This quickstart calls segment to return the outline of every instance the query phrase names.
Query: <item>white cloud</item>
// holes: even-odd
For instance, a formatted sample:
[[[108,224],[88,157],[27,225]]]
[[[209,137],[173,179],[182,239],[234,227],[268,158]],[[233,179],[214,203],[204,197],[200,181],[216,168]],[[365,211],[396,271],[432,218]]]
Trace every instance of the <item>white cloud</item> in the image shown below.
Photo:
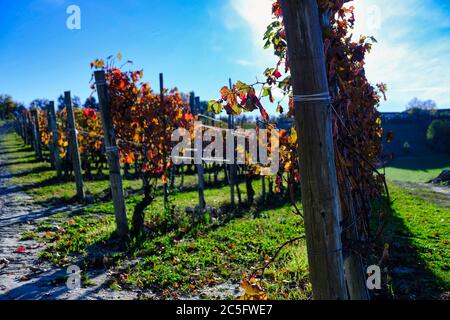
[[[402,111],[409,100],[416,96],[422,99],[435,99],[439,107],[450,107],[450,36],[447,29],[447,37],[441,30],[450,26],[450,20],[447,13],[442,11],[430,0],[404,0],[400,1],[384,0],[360,0],[349,3],[356,7],[356,25],[354,35],[374,35],[379,42],[373,46],[373,51],[367,57],[367,76],[372,83],[385,82],[388,86],[388,102],[382,104],[381,110],[395,110]],[[271,20],[271,8],[272,0],[229,0],[227,7],[233,11],[226,16],[233,16],[237,15],[248,29],[253,42],[254,50],[250,55],[241,61],[253,61],[255,65],[263,67],[270,65],[275,61],[270,50],[263,50],[263,42],[262,38],[267,26]],[[234,27],[240,25],[234,16],[232,25]]]
[[[391,109],[403,111],[407,102],[412,98],[417,96],[422,99],[435,99],[439,107],[450,107],[450,63],[448,58],[450,54],[450,44],[448,37],[439,32],[449,21],[444,12],[438,10],[431,1],[415,0],[407,0],[394,2],[386,0],[365,0],[352,3],[356,9],[356,23],[355,34],[374,35],[379,42],[374,45],[372,53],[367,56],[367,76],[371,82],[384,82],[388,84],[388,102],[382,105],[382,110]],[[374,17],[370,15],[370,8],[378,7],[380,18],[379,29],[374,29],[368,21],[372,21]]]
[[[229,0],[229,3],[225,6],[227,13],[224,19],[226,28],[236,28],[243,25],[249,29],[249,33],[253,48],[253,51],[246,54],[249,56],[234,60],[237,63],[244,66],[259,66],[261,69],[261,74],[265,67],[273,65],[276,61],[271,50],[264,50],[264,44],[263,37],[267,27],[272,20],[271,8],[273,1],[271,0]],[[245,61],[252,63],[241,64]]]
[[[242,59],[235,59],[237,60],[233,61],[239,65],[246,67],[250,66],[254,66],[255,64],[255,62],[253,61]]]

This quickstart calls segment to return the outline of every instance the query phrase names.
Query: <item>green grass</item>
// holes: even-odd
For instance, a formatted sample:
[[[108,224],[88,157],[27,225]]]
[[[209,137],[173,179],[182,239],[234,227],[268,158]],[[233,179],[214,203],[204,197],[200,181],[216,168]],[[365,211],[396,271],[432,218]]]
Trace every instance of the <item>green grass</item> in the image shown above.
[[[40,255],[54,263],[64,265],[82,261],[84,269],[117,266],[122,272],[110,285],[114,288],[133,286],[149,288],[167,298],[201,294],[206,289],[221,284],[239,283],[246,274],[252,273],[286,241],[304,234],[300,217],[293,213],[293,209],[286,200],[276,196],[272,196],[269,203],[237,209],[229,206],[229,187],[225,185],[208,188],[205,193],[207,203],[222,210],[220,218],[208,213],[204,219],[192,222],[190,216],[185,214],[185,208],[197,206],[198,196],[195,190],[196,176],[186,176],[186,191],[172,193],[171,199],[176,208],[171,214],[163,210],[162,197],[158,196],[146,212],[146,227],[148,234],[143,243],[132,245],[126,253],[119,249],[114,239],[114,225],[113,206],[109,201],[96,203],[79,212],[64,212],[53,216],[41,222],[32,230],[23,235],[23,239],[37,239],[49,245]],[[388,276],[385,293],[388,297],[404,299],[439,297],[450,290],[449,262],[450,220],[449,201],[429,191],[408,188],[390,182],[394,214],[389,221],[383,241],[390,244],[390,258],[384,266]],[[7,160],[8,169],[14,174],[13,183],[21,186],[38,201],[48,202],[55,198],[64,201],[72,199],[75,194],[73,182],[58,183],[52,179],[54,173],[46,165],[35,162],[33,153],[22,145],[14,134],[0,137],[3,148],[1,156]],[[298,242],[281,251],[279,259],[267,269],[264,285],[270,299],[304,299],[310,297],[311,291],[308,276],[305,242]],[[411,180],[411,173],[419,181],[445,167],[446,159],[431,159],[396,164],[409,172],[402,178]],[[87,183],[88,190],[96,196],[102,195],[109,186],[106,180]],[[127,211],[130,217],[135,206],[141,199],[140,194],[129,194],[126,199]],[[395,171],[388,172],[388,180],[402,180],[401,174]],[[140,181],[125,181],[126,188],[140,188]],[[395,268],[401,267],[415,269],[413,273],[398,273]],[[260,181],[254,181],[255,192],[259,195],[261,188]],[[241,190],[245,201],[245,189],[242,184]],[[216,298],[212,293],[202,298]],[[138,261],[130,265],[128,261]]]
[[[412,182],[425,183],[432,179],[436,178],[443,170],[450,170],[450,155],[429,153],[431,154],[417,156],[403,157],[398,158],[391,162],[386,169],[386,176],[389,180],[393,181]]]
[[[124,285],[147,286],[165,293],[163,286],[174,292],[185,295],[196,294],[202,287],[227,282],[239,283],[243,278],[243,274],[252,272],[254,267],[260,267],[269,256],[284,242],[303,233],[303,228],[299,223],[301,218],[292,213],[293,207],[283,204],[286,200],[274,198],[270,201],[280,207],[273,210],[264,210],[253,207],[238,211],[229,206],[229,185],[205,189],[205,198],[208,205],[221,210],[220,218],[207,213],[205,218],[193,226],[190,216],[185,214],[185,209],[195,207],[198,203],[198,194],[194,187],[197,179],[195,175],[185,175],[185,192],[174,192],[170,197],[175,209],[169,218],[163,209],[163,200],[160,195],[146,210],[146,226],[152,232],[148,240],[130,250],[133,256],[144,260],[129,272]],[[60,265],[72,264],[78,255],[83,255],[88,266],[103,266],[103,254],[107,255],[109,263],[119,264],[129,257],[115,250],[113,238],[115,228],[112,202],[99,202],[80,212],[57,214],[38,224],[34,230],[23,235],[23,239],[38,239],[51,245],[40,256]],[[73,200],[75,193],[73,181],[58,183],[48,164],[36,162],[33,151],[26,147],[14,133],[1,137],[4,148],[2,157],[9,163],[8,168],[13,175],[12,183],[23,187],[36,201],[46,203],[57,200],[64,202]],[[287,248],[281,252],[281,258],[292,257],[287,263],[282,259],[267,270],[267,287],[272,298],[306,298],[310,293],[307,278],[306,253],[302,243]],[[108,181],[85,182],[88,191],[95,196],[101,196],[108,187]],[[126,198],[127,210],[130,219],[135,205],[140,201],[140,195],[132,194]],[[124,188],[140,189],[141,181],[124,181]],[[253,186],[258,196],[261,190],[261,180],[254,180]],[[244,184],[240,187],[243,201],[247,200]],[[164,255],[159,251],[164,245]],[[221,172],[219,179],[224,179]]]
[[[389,221],[384,236],[384,241],[390,245],[390,257],[388,261],[390,294],[393,298],[406,299],[424,299],[439,298],[442,293],[450,293],[450,210],[417,196],[415,190],[406,190],[395,184],[390,185],[393,204],[393,216]],[[398,272],[399,268],[408,268],[415,271],[404,273]]]
[[[4,146],[2,157],[8,162],[8,170],[13,175],[12,182],[15,185],[19,185],[38,202],[46,203],[51,202],[70,202],[75,198],[76,194],[73,181],[66,181],[60,182],[55,179],[55,172],[48,163],[36,161],[34,152],[27,146],[23,146],[23,143],[17,135],[13,134],[2,135],[0,143]],[[106,179],[101,181],[84,181],[85,187],[87,193],[98,197],[104,195],[109,190],[109,183]],[[125,189],[135,190],[140,188],[140,182],[127,180],[123,182]]]
[[[4,147],[2,156],[8,163],[8,170],[13,175],[12,182],[15,185],[19,185],[38,202],[44,203],[55,202],[60,202],[65,203],[73,201],[76,195],[76,190],[74,187],[74,181],[58,181],[55,177],[55,171],[51,169],[50,164],[45,162],[39,162],[35,160],[35,154],[29,146],[23,146],[23,141],[15,134],[11,133],[0,137],[0,142]],[[95,198],[103,197],[109,192],[109,181],[107,177],[102,180],[84,181],[84,185],[86,193],[91,195]],[[218,189],[216,188],[207,188],[205,192],[205,198],[208,204],[214,206],[220,206],[227,202],[229,198],[226,191],[230,187],[224,186]],[[198,201],[197,193],[195,192],[185,192],[177,198],[177,202],[184,206],[191,206],[195,207]],[[134,193],[142,188],[142,182],[138,179],[134,180],[123,180],[124,190],[129,193]],[[184,190],[193,190],[197,183],[197,179],[196,175],[185,175],[184,182]],[[254,182],[255,190],[261,190],[261,183],[259,180]],[[240,188],[245,201],[246,193],[245,188],[242,184]],[[224,180],[224,173],[220,171],[218,177],[219,182]],[[179,186],[181,178],[177,177],[175,180],[175,186]],[[206,173],[205,178],[206,186],[208,187],[209,175]],[[163,202],[159,198],[154,205],[160,206]],[[211,176],[211,184],[214,180]],[[161,189],[160,183],[157,188]],[[176,193],[179,191],[175,190],[172,192]]]

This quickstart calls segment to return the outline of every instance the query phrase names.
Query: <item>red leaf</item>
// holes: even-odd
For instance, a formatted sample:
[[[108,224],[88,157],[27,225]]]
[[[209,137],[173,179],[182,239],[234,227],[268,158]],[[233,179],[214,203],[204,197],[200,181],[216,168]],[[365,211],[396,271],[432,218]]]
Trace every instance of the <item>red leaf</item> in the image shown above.
[[[25,247],[18,247],[15,251],[15,253],[26,253],[27,251]]]
[[[278,79],[281,77],[281,74],[278,69],[276,69],[273,74],[274,77]]]

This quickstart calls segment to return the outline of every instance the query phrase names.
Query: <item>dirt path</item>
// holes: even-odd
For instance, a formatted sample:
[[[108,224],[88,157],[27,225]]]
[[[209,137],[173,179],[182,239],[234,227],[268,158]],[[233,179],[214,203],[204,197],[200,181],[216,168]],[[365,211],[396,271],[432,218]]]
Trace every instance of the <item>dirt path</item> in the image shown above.
[[[440,206],[445,208],[450,209],[450,187],[434,185],[434,184],[419,183],[405,182],[394,182],[399,185],[405,189],[410,191],[414,193],[414,195],[418,196],[426,201],[434,203]]]
[[[21,191],[19,187],[11,184],[11,176],[7,171],[4,160],[0,154],[0,300],[24,299],[28,300],[45,299],[62,299],[72,300],[93,299],[120,300],[138,299],[139,292],[123,291],[114,291],[105,285],[108,279],[108,274],[106,270],[89,273],[88,277],[93,284],[87,288],[81,288],[69,291],[65,283],[66,270],[56,268],[50,264],[39,259],[38,255],[46,246],[35,241],[20,241],[21,235],[42,219],[59,212],[69,212],[80,208],[71,206],[59,207],[43,207],[33,204],[31,197]],[[12,128],[4,125],[0,130],[0,135],[5,133]],[[4,150],[4,146],[0,146],[0,153]]]

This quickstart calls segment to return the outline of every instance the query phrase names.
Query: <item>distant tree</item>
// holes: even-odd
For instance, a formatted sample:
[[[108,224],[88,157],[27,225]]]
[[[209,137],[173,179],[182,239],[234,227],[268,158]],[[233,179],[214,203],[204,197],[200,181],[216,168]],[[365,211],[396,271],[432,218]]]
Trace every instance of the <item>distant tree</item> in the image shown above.
[[[434,120],[428,128],[427,133],[427,139],[430,145],[433,149],[437,151],[450,153],[450,121],[438,120]]]
[[[74,107],[81,108],[82,106],[81,100],[78,96],[74,96],[72,99],[72,103]]]
[[[30,108],[35,108],[42,109],[46,108],[49,102],[47,99],[34,99],[30,104]]]
[[[99,106],[94,96],[87,98],[83,106],[84,108],[88,108],[96,110],[99,110]]]
[[[57,102],[57,106],[58,110],[60,110],[64,109],[65,105],[64,97],[62,94],[58,97]]]
[[[0,119],[3,120],[13,115],[16,110],[17,106],[17,105],[15,101],[13,101],[12,97],[8,95],[0,95]]]
[[[26,108],[24,103],[17,103],[16,108],[16,113],[22,113],[20,112],[24,111],[28,109]]]
[[[57,106],[58,110],[61,110],[65,108],[65,100],[64,95],[61,94],[58,98],[57,101]],[[72,103],[73,107],[77,107],[78,108],[82,106],[82,104],[80,98],[77,96],[73,96],[72,99]]]
[[[425,111],[432,111],[437,109],[437,105],[435,101],[431,100],[427,100],[423,101],[415,97],[407,104],[406,109],[408,111],[412,111],[417,109]]]

